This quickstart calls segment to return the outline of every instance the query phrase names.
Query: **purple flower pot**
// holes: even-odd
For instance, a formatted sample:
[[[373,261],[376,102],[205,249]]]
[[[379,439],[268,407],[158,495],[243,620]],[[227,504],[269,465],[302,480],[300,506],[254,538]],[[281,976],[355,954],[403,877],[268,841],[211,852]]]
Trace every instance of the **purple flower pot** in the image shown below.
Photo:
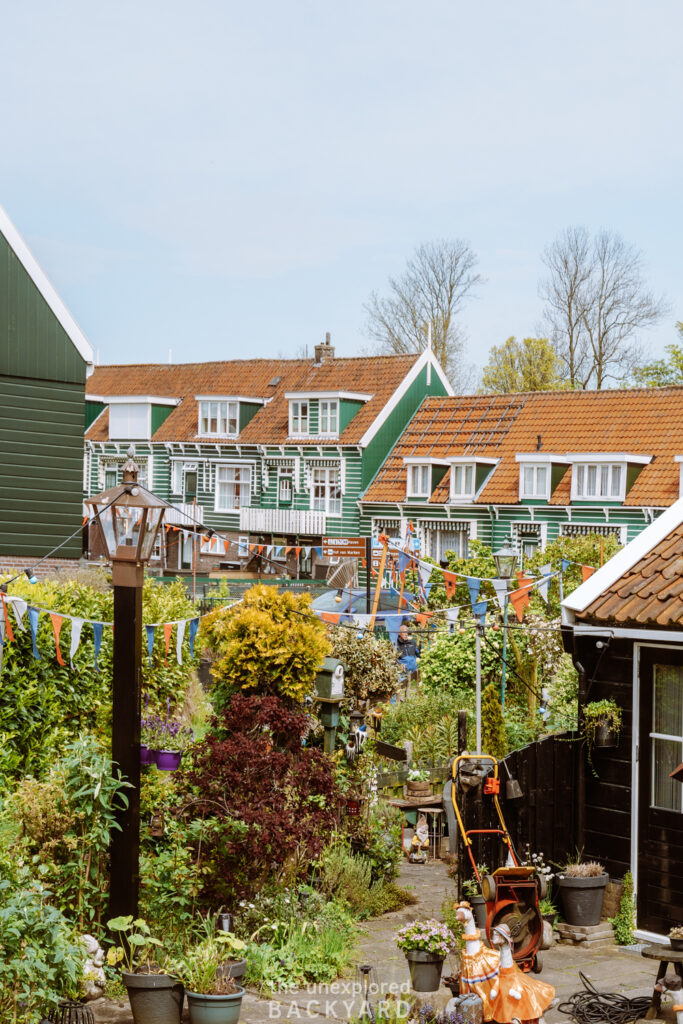
[[[156,763],[156,756],[157,752],[141,744],[140,747],[140,761],[141,765],[150,765]]]
[[[156,763],[159,770],[164,771],[174,771],[178,769],[181,763],[182,753],[173,751],[160,750],[156,752]]]

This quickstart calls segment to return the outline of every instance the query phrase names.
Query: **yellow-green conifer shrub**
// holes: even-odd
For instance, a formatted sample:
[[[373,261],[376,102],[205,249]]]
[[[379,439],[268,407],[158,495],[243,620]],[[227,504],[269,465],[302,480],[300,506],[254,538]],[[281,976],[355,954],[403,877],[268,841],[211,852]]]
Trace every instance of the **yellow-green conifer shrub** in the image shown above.
[[[313,690],[316,675],[330,649],[325,626],[311,613],[309,596],[277,591],[276,587],[259,585],[246,592],[241,603],[235,607],[218,609],[202,621],[202,641],[215,657],[211,671],[217,683],[212,695],[215,710],[219,711],[234,690],[274,695],[300,702]]]
[[[482,751],[499,759],[503,758],[508,752],[508,745],[502,709],[498,692],[495,684],[489,684],[483,692],[482,707]]]

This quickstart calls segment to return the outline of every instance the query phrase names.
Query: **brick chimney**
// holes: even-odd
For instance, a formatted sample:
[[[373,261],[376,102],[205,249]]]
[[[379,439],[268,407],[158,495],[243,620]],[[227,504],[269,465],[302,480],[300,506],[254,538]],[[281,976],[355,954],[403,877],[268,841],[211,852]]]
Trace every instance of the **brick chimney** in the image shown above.
[[[331,344],[331,337],[330,332],[327,332],[325,336],[325,342],[315,346],[315,363],[319,364],[334,358],[335,351],[333,346]]]

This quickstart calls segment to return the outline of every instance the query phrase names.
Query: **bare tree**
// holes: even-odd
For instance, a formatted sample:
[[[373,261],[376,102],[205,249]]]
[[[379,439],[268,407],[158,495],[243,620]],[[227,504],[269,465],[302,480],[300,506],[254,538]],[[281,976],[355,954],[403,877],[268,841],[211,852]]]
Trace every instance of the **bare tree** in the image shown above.
[[[366,331],[382,351],[402,354],[422,351],[426,348],[430,324],[434,353],[456,389],[464,383],[465,369],[462,365],[463,334],[455,320],[470,292],[482,280],[475,270],[477,259],[468,242],[459,239],[449,240],[445,239],[417,246],[402,276],[389,279],[389,294],[382,298],[374,291],[364,307],[367,316]]]
[[[667,311],[666,303],[647,289],[642,274],[642,257],[639,251],[626,244],[620,236],[610,231],[601,231],[592,240],[584,227],[571,227],[564,232],[544,252],[543,261],[550,274],[541,283],[539,291],[545,302],[545,321],[556,352],[562,363],[564,376],[570,387],[601,389],[613,382],[622,382],[628,378],[642,356],[639,332],[655,324]]]

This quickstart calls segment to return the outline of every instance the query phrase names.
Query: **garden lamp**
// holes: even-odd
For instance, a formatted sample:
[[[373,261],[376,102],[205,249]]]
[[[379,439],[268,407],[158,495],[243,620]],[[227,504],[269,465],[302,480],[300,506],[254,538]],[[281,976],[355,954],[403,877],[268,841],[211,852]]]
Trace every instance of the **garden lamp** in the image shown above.
[[[508,537],[503,543],[502,547],[493,553],[497,573],[499,578],[505,581],[506,586],[513,575],[517,564],[518,556],[514,548],[512,538]],[[506,674],[507,634],[507,624],[509,603],[506,590],[503,612],[503,642],[502,665],[501,694],[501,707],[505,708]]]
[[[103,547],[112,563],[112,579],[114,590],[112,757],[114,771],[120,771],[131,787],[127,792],[127,804],[116,811],[117,828],[112,829],[110,844],[110,917],[138,914],[140,825],[140,756],[142,625],[142,592],[145,565],[150,559],[165,510],[171,506],[138,483],[138,471],[132,445],[122,468],[122,483],[86,500],[94,517],[93,524]]]
[[[344,697],[344,666],[336,658],[326,657],[316,677],[317,700],[322,704],[320,719],[324,727],[324,753],[334,753],[336,730],[339,721],[341,703]]]

